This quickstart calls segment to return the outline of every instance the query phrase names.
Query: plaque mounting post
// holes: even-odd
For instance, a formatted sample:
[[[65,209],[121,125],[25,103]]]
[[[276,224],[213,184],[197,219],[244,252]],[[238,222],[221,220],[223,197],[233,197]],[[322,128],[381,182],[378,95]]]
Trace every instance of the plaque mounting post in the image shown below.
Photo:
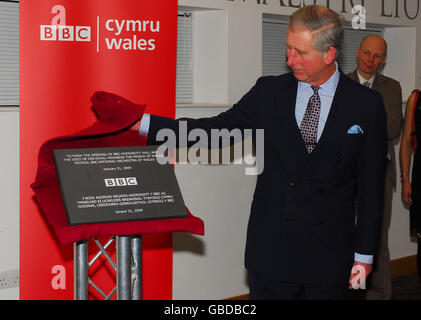
[[[93,239],[100,250],[90,262],[88,259],[88,240],[76,242],[74,251],[75,257],[75,291],[75,300],[88,300],[89,296],[89,284],[107,300],[111,299],[117,291],[117,300],[142,300],[142,283],[141,279],[142,275],[141,271],[142,261],[142,238],[140,234],[133,236],[112,236],[104,246],[95,238]],[[116,287],[109,293],[104,293],[89,277],[89,267],[97,260],[100,255],[104,255],[113,268],[116,272]],[[117,257],[115,264],[106,250],[116,238],[116,253]]]

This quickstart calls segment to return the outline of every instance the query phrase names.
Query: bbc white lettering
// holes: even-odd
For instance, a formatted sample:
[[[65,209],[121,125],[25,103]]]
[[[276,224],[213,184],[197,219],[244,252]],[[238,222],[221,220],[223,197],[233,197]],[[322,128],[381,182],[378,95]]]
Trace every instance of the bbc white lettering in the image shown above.
[[[114,32],[115,36],[121,35],[124,28],[128,32],[160,32],[160,21],[138,20],[120,20],[108,19],[106,22],[106,30]]]
[[[80,41],[91,42],[91,26],[72,26],[50,25],[40,25],[40,39],[47,41]]]
[[[107,35],[104,39],[106,49],[110,50],[141,51],[154,51],[157,46],[157,42],[155,38],[151,36],[151,32],[155,34],[161,32],[161,23],[157,20],[123,19],[122,20],[105,18],[105,28],[112,36]],[[91,26],[72,26],[66,25],[66,8],[61,5],[56,5],[52,7],[51,13],[56,15],[52,19],[50,25],[40,25],[40,38],[42,41],[79,42],[91,42]],[[97,52],[99,52],[100,41],[99,37],[100,33],[99,16],[97,16],[97,26],[96,30],[97,34]],[[140,37],[139,32],[145,33]]]
[[[107,44],[107,48],[111,50],[111,49],[120,50],[120,49],[127,50],[154,50],[155,48],[155,39],[148,39],[150,40],[142,39],[137,39],[137,35],[134,35],[133,38],[124,38],[126,39],[119,38],[121,39],[111,38],[112,39],[105,38],[106,44]]]

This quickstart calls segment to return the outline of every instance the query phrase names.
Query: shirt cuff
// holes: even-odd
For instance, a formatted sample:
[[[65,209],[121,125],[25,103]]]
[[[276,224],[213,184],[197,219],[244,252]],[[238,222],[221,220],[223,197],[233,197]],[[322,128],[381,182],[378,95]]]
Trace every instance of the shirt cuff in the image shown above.
[[[368,264],[372,264],[373,262],[373,255],[369,255],[359,254],[355,252],[354,255],[354,261],[355,261]]]
[[[150,121],[150,114],[144,114],[141,120],[139,130],[139,134],[143,136],[147,136],[149,131]]]

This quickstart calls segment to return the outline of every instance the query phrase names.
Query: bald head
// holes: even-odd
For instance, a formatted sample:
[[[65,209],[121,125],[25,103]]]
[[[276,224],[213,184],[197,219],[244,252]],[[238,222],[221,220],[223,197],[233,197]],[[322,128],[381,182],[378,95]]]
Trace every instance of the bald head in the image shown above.
[[[387,44],[385,40],[380,36],[376,35],[368,35],[361,41],[359,49],[360,48],[361,48],[368,45],[375,46],[381,50],[383,50],[383,55],[386,56],[387,56]]]
[[[364,38],[361,42],[359,48],[357,48],[357,69],[361,76],[368,80],[372,78],[382,66],[386,62],[387,48],[387,44],[385,40],[381,37],[377,35],[369,35]]]

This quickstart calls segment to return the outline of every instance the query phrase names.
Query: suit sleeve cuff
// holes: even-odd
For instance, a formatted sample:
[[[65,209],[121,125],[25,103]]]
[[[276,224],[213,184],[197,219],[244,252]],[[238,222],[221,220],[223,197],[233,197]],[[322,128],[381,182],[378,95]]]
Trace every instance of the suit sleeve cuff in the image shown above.
[[[355,261],[368,264],[372,264],[373,262],[373,255],[368,255],[360,254],[355,252],[354,255],[354,261]]]
[[[147,136],[149,132],[150,120],[150,114],[144,114],[142,118],[140,123],[139,134],[143,136]]]

